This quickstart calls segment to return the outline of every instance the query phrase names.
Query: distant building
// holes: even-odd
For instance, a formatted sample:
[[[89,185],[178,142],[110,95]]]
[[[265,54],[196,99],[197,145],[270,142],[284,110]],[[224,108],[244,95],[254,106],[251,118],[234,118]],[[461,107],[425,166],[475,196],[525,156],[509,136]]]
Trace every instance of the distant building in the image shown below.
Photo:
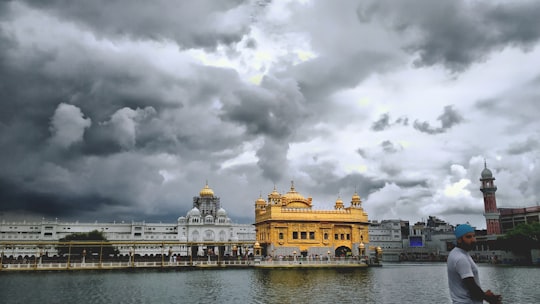
[[[384,220],[380,221],[370,221],[369,230],[370,247],[375,248],[380,247],[382,250],[382,261],[399,261],[399,257],[403,250],[403,237],[402,228],[405,224],[408,228],[408,221],[396,220]]]
[[[531,223],[540,222],[540,206],[531,206],[533,207],[517,208],[498,208],[500,215],[501,231],[503,234],[513,229],[517,225],[526,223],[531,224]]]
[[[484,200],[484,215],[486,219],[487,236],[505,234],[519,224],[528,223],[540,222],[540,206],[535,206],[520,208],[497,208],[495,192],[498,190],[493,181],[495,180],[491,171],[487,167],[486,163],[484,163],[485,167],[481,173],[481,185],[480,190],[482,191]]]
[[[10,241],[43,242],[54,242],[74,233],[87,233],[94,230],[102,232],[108,241],[114,242],[139,241],[151,241],[174,242],[178,243],[168,248],[173,254],[183,256],[202,256],[211,253],[216,254],[219,249],[202,244],[197,246],[188,246],[187,242],[255,242],[255,230],[252,224],[237,224],[232,222],[227,213],[220,205],[220,199],[214,195],[213,190],[206,185],[193,200],[193,208],[184,216],[179,217],[176,223],[123,222],[103,223],[96,222],[92,223],[51,221],[44,219],[38,222],[27,221],[19,222],[10,222],[3,219],[0,223],[0,241],[8,245]],[[18,247],[5,245],[2,249],[5,255],[14,257],[21,256],[31,256],[36,253],[36,249],[30,246],[22,246]],[[162,248],[157,245],[149,245],[134,249],[138,255],[153,255],[162,253]],[[233,254],[233,249],[239,251],[234,254],[241,254],[242,247],[227,246],[221,249],[220,254]],[[121,254],[128,254],[131,244],[117,246]],[[56,250],[50,245],[46,250],[49,254],[54,255]]]
[[[497,208],[495,192],[498,190],[494,183],[495,178],[494,178],[492,173],[487,167],[486,163],[484,161],[484,168],[481,174],[481,179],[480,177],[481,185],[480,190],[483,194],[484,204],[484,208],[485,212],[484,215],[486,219],[487,234],[490,235],[497,234],[501,234],[500,219],[500,214]]]
[[[291,188],[286,194],[279,194],[275,188],[268,196],[268,201],[259,196],[255,203],[255,222],[257,242],[262,246],[262,255],[275,256],[301,255],[313,257],[318,256],[358,256],[363,245],[367,252],[369,243],[368,218],[367,214],[363,209],[360,197],[356,192],[352,197],[351,205],[346,208],[340,197],[336,200],[334,210],[312,210],[312,197],[305,198],[295,190],[294,183],[291,183]]]

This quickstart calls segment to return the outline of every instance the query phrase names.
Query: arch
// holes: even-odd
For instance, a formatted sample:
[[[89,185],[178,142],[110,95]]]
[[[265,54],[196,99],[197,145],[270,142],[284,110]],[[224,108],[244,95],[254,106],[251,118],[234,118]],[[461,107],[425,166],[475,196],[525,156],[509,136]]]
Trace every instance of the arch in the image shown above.
[[[341,246],[337,248],[336,247],[335,253],[335,257],[345,257],[350,255],[352,251],[351,250],[349,247],[345,246]]]
[[[222,229],[219,233],[219,240],[221,241],[225,241],[227,236],[226,232],[223,230]]]
[[[204,231],[203,240],[206,241],[214,241],[215,239],[215,232],[209,229]]]

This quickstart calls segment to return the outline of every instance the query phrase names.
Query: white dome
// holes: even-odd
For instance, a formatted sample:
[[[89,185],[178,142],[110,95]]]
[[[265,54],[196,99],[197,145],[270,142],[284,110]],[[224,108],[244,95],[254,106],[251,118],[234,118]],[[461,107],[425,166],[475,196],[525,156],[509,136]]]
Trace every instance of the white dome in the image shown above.
[[[186,218],[184,216],[180,216],[177,220],[177,222],[185,222]]]
[[[189,216],[187,217],[200,217],[200,212],[198,208],[195,207],[189,211],[187,215]]]
[[[217,211],[217,216],[220,217],[226,217],[227,215],[227,213],[225,209],[221,208]]]

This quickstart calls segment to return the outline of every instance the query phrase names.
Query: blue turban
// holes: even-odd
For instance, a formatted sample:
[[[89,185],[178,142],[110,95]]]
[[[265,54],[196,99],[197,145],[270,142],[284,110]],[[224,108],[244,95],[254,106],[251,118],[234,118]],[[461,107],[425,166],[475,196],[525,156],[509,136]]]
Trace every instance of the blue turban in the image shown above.
[[[474,229],[474,228],[467,224],[459,224],[455,229],[454,233],[457,239],[461,238],[462,236],[468,233],[476,231]]]

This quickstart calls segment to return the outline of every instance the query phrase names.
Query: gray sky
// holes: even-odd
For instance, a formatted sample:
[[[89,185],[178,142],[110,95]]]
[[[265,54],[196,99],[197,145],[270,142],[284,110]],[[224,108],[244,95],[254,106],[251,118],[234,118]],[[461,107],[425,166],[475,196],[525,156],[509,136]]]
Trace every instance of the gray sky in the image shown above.
[[[192,201],[207,181],[235,222],[253,223],[254,201],[276,188],[282,193],[288,190],[292,179],[301,195],[313,197],[315,209],[331,209],[339,195],[347,205],[356,189],[371,220],[400,219],[416,222],[432,214],[455,224],[467,221],[485,229],[479,179],[485,158],[496,179],[498,207],[518,207],[538,205],[540,192],[540,102],[540,3],[536,1],[215,1],[83,1],[77,2],[53,1],[0,1],[0,153],[0,212],[3,218],[54,218],[85,221],[138,220],[172,222],[191,208]]]

